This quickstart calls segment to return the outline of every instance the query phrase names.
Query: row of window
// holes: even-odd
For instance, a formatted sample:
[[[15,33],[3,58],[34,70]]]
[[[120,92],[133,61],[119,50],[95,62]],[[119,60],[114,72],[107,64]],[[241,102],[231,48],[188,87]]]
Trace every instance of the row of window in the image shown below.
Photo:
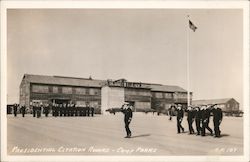
[[[167,93],[155,92],[151,95],[153,95],[153,97],[158,98],[171,98],[169,99],[174,98],[187,98],[187,94],[185,93]]]
[[[152,94],[150,92],[146,91],[142,91],[130,90],[126,90],[125,93],[127,95],[132,95],[145,96],[149,96]]]
[[[39,93],[54,93],[73,94],[73,88],[71,87],[62,87],[56,86],[38,85],[32,85],[32,92]],[[74,88],[74,94],[87,95],[99,95],[101,94],[101,90],[100,89],[88,88],[83,88],[77,87],[79,88]],[[152,95],[153,97],[158,98],[187,98],[187,94],[185,93],[176,93],[178,94],[172,93],[167,93],[157,92],[153,92]],[[146,91],[132,91],[128,90],[130,91],[125,91],[126,95],[132,95],[145,96],[149,96],[151,95],[150,92]]]
[[[39,93],[58,93],[69,94],[73,94],[73,88],[71,87],[61,87],[55,86],[39,85],[32,85],[32,92]],[[101,94],[101,90],[100,89],[88,88],[74,88],[75,92],[74,92],[75,94],[88,95],[99,95]]]

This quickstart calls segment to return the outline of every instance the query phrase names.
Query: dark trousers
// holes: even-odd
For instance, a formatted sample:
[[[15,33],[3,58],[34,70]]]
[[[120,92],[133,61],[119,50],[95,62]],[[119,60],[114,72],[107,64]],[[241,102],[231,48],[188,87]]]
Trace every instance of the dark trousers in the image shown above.
[[[36,111],[33,111],[33,117],[36,117]]]
[[[202,130],[201,135],[204,136],[205,136],[206,130],[206,129],[212,134],[213,131],[212,130],[209,126],[209,121],[204,122],[206,121],[202,121]]]
[[[41,115],[41,111],[39,109],[37,112],[37,117],[38,119]]]
[[[14,116],[16,117],[17,116],[17,112],[14,112]]]
[[[56,109],[54,116],[57,117],[58,115],[59,114],[57,110]]]
[[[48,117],[48,112],[45,112],[45,116]]]
[[[201,129],[200,122],[201,124],[200,119],[196,119],[195,121],[196,125],[197,134],[200,135],[201,131]]]
[[[182,118],[178,118],[177,116],[177,129],[179,134],[180,132],[180,128],[183,132],[184,130],[184,129],[181,124],[182,120]]]
[[[188,119],[188,123],[189,129],[190,134],[194,133],[194,130],[192,124],[193,124],[193,120],[192,119]]]
[[[130,122],[126,121],[125,122],[125,127],[127,135],[127,136],[131,135],[131,131],[129,127]]]
[[[25,117],[25,113],[22,113],[22,117]]]
[[[218,137],[220,136],[220,131],[221,133],[219,126],[220,126],[220,122],[218,121],[214,121],[214,128],[215,136]]]

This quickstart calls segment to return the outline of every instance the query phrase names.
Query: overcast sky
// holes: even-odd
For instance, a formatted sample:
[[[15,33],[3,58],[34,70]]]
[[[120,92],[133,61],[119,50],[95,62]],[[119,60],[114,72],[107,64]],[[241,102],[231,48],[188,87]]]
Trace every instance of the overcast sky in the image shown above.
[[[243,56],[243,31],[242,10],[212,10],[188,10],[166,9],[145,9],[141,10],[131,9],[121,9],[117,10],[103,9],[78,9],[74,10],[66,9],[58,9],[50,10],[42,9],[38,10],[22,9],[13,9],[7,11],[8,31],[7,65],[8,85],[7,89],[8,97],[8,103],[18,102],[19,98],[19,85],[24,74],[57,75],[63,76],[82,77],[86,78],[91,75],[93,79],[115,79],[124,78],[130,81],[136,81],[165,84],[168,85],[177,85],[187,89],[187,31],[190,32],[190,87],[195,99],[234,98],[242,104],[243,92],[242,87],[243,79],[242,62]],[[187,28],[188,22],[186,18],[186,14],[190,14],[191,20],[199,28],[194,32]]]

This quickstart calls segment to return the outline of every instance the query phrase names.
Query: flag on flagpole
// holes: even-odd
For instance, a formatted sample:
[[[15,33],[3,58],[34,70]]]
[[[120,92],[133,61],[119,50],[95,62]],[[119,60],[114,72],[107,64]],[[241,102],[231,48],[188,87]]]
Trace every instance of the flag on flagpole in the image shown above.
[[[194,31],[198,28],[189,20],[189,26],[191,30],[192,28],[193,32],[196,32]]]

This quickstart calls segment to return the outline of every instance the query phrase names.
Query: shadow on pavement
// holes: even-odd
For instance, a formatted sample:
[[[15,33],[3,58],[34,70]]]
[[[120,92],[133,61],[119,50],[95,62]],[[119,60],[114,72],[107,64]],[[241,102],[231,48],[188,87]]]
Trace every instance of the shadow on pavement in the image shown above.
[[[227,137],[231,135],[227,134],[221,134],[220,138],[221,137]]]
[[[129,138],[133,138],[144,137],[152,135],[150,134],[143,134],[141,135],[132,136]]]

